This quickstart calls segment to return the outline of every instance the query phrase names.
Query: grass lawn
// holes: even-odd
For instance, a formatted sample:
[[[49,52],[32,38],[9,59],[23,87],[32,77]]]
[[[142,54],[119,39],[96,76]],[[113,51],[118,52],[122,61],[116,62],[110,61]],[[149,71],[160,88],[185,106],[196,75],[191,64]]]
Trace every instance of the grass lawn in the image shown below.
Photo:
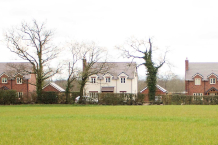
[[[13,106],[0,106],[0,144],[5,145],[20,144],[24,145],[25,144],[65,144],[69,145],[84,144],[137,144],[180,144],[184,145],[189,144],[200,144],[204,145],[209,144],[218,144],[218,106],[200,106],[195,105],[161,106],[157,105],[149,106],[84,106],[62,105],[17,105]]]

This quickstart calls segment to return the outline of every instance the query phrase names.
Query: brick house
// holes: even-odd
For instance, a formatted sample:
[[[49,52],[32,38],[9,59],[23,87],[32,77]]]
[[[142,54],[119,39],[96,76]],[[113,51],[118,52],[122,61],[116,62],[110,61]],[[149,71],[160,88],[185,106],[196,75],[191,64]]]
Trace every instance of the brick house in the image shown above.
[[[158,85],[156,85],[156,91],[155,96],[156,94],[155,99],[156,101],[158,98],[158,96],[165,95],[167,94],[167,90],[162,87]],[[148,93],[149,91],[147,87],[146,87],[139,92],[145,95],[145,102],[148,102],[149,100]]]
[[[218,62],[189,62],[189,60],[187,58],[185,61],[185,90],[187,95],[199,96],[208,95],[218,95],[218,81],[217,83],[218,77]]]
[[[65,90],[56,84],[52,82],[50,82],[50,83],[46,85],[42,88],[44,92],[65,92]]]
[[[33,67],[29,64],[31,63],[23,62],[1,62],[0,65],[0,90],[13,90],[17,91],[17,93],[18,97],[22,97],[24,96],[28,98],[29,95],[36,90],[36,86],[31,84],[35,84],[36,82],[36,75],[31,73],[27,73],[27,72],[31,72],[32,68]]]

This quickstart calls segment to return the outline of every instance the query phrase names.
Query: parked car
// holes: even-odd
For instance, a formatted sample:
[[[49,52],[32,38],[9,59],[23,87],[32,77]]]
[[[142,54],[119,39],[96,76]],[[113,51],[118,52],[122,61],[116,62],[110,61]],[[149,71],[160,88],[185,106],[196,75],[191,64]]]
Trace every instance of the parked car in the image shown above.
[[[83,98],[82,98],[84,102],[94,103],[98,103],[98,99],[96,98],[92,98],[89,96],[83,96]],[[78,103],[80,98],[80,96],[77,96],[75,99],[75,103]]]

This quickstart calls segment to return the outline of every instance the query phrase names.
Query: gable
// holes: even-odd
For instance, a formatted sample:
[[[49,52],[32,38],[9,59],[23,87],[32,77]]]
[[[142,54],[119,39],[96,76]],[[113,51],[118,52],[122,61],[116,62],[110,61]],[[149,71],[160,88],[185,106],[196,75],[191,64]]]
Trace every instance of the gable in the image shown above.
[[[125,73],[123,72],[118,75],[119,78],[123,77],[127,77],[129,76]]]
[[[7,77],[9,77],[6,73],[2,73],[0,76],[0,78],[3,77],[9,78]]]
[[[59,92],[64,92],[65,90],[56,84],[54,83],[50,83],[48,84],[42,88],[42,90],[47,91],[54,91],[54,89],[58,91]]]
[[[198,73],[197,73],[191,77],[193,78],[193,79],[198,76],[199,78],[200,76],[203,80],[203,75],[202,75]]]
[[[206,77],[208,78],[213,77],[214,79],[214,77],[218,78],[218,77],[215,73],[211,73],[211,74]]]
[[[158,85],[156,85],[156,88],[162,92],[165,93],[167,93],[167,90],[162,87]],[[144,92],[144,91],[148,90],[148,89],[147,85],[145,88],[140,91],[140,93]],[[156,89],[156,91],[157,91],[157,90]]]

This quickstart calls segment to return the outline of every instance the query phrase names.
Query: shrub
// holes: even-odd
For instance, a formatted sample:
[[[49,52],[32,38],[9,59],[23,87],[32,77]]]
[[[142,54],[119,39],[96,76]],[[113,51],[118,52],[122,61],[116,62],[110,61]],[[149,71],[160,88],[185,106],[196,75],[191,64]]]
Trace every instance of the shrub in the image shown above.
[[[0,90],[0,104],[15,104],[19,102],[18,98],[16,94],[16,91],[14,90]]]
[[[48,104],[57,104],[58,102],[58,93],[56,92],[43,92],[42,94],[41,103]]]
[[[125,93],[98,93],[98,102],[99,104],[112,105],[132,105],[136,104],[136,102],[141,100],[143,96],[141,95],[138,100],[137,96],[135,94]]]

